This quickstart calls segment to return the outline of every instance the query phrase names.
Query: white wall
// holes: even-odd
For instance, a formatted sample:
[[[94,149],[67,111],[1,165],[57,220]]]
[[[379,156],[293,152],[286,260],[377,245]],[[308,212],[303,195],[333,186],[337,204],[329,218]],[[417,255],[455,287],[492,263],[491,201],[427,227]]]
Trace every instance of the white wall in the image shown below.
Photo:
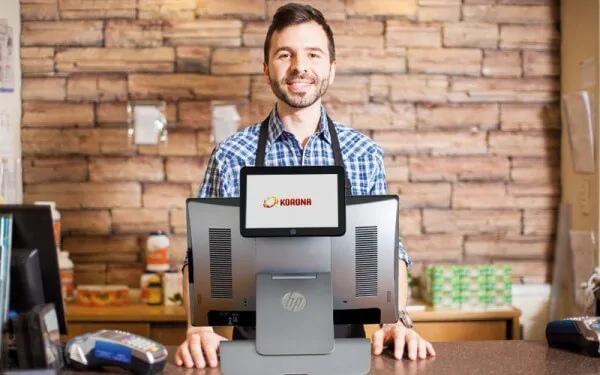
[[[21,157],[21,78],[20,55],[20,39],[21,29],[19,0],[0,0],[0,29],[4,29],[3,24],[12,27],[12,55],[8,58],[6,48],[1,51],[4,57],[0,62],[6,61],[13,68],[10,80],[15,83],[7,90],[6,80],[7,74],[0,78],[0,159],[8,159],[8,177],[4,182],[6,191],[3,198],[9,203],[22,203],[22,170],[20,161]],[[4,72],[9,71],[7,66],[1,67]]]

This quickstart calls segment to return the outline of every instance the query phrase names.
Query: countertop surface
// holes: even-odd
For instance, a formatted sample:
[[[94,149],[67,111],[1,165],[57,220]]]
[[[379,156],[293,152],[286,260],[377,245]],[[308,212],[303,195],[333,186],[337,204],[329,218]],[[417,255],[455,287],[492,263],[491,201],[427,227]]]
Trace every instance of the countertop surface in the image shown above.
[[[591,374],[600,374],[600,358],[595,358],[548,347],[545,341],[516,341],[455,342],[451,343],[436,343],[434,347],[438,356],[424,360],[411,361],[407,360],[397,361],[387,352],[380,356],[372,357],[370,374],[478,374],[492,375],[497,374],[538,374],[553,375],[576,374],[580,375]],[[173,364],[173,357],[176,347],[168,347],[169,353],[169,361],[166,365],[163,374],[216,375],[221,373],[218,368],[210,369],[191,369],[179,368]],[[82,373],[66,371],[65,373],[73,375]]]

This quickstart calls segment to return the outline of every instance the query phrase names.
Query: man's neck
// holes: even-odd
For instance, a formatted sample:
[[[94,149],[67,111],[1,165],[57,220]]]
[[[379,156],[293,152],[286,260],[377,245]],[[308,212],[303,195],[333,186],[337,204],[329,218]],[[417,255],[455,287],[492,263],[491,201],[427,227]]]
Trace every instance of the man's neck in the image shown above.
[[[311,135],[317,131],[319,127],[319,122],[321,115],[321,100],[317,100],[313,105],[300,109],[291,107],[281,101],[278,101],[277,106],[277,113],[287,131],[291,132],[296,137],[303,147],[304,147]]]

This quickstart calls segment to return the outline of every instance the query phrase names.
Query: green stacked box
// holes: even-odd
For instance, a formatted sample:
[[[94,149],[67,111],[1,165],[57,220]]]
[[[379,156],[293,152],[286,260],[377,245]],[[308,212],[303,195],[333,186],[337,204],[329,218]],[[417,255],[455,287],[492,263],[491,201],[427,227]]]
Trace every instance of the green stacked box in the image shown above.
[[[433,265],[427,267],[422,276],[422,297],[434,307],[442,307],[481,308],[507,306],[512,303],[512,267],[504,265]]]

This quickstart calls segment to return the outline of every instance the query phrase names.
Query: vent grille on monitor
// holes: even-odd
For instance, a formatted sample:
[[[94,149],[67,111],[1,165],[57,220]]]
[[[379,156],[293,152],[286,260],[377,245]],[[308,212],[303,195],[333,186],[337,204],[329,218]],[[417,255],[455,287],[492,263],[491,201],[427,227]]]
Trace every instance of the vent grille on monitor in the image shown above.
[[[377,226],[369,226],[367,227],[356,227],[355,234],[355,242],[356,246],[355,253],[355,269],[356,291],[356,297],[362,297],[377,296],[377,288],[378,284],[377,275],[378,256],[377,245]]]
[[[209,242],[210,264],[210,272],[211,298],[232,299],[232,260],[231,229],[209,228]]]

